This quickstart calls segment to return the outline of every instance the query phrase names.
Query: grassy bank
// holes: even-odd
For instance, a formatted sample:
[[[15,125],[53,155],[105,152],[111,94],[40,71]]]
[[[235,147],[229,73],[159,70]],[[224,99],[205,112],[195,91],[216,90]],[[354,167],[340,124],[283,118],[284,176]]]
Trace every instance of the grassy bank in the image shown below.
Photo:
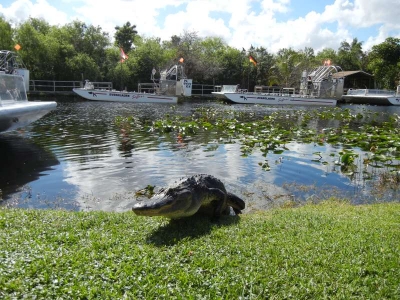
[[[282,208],[255,214],[243,215],[239,218],[227,217],[216,223],[198,218],[172,222],[163,218],[136,217],[133,213],[73,212],[41,210],[0,209],[0,298],[20,298],[24,295],[30,298],[67,298],[136,299],[140,298],[217,299],[280,299],[284,298],[305,299],[325,298],[346,299],[400,299],[400,204],[380,204],[364,206],[352,206],[342,202],[330,201],[315,205],[308,205],[297,208]]]

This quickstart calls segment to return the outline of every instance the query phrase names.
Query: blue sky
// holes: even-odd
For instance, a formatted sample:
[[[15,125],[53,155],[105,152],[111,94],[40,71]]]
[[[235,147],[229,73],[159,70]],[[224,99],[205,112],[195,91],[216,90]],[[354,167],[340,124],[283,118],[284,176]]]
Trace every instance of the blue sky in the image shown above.
[[[397,0],[246,0],[116,0],[110,1],[88,0],[0,0],[0,14],[13,24],[25,21],[29,17],[43,18],[52,25],[62,25],[78,19],[89,25],[99,26],[113,37],[114,27],[122,25],[128,21],[136,26],[140,35],[148,37],[159,37],[164,40],[168,39],[173,35],[180,35],[187,31],[195,31],[200,37],[213,36],[222,37],[228,45],[239,49],[254,46],[262,46],[272,53],[282,48],[292,48],[297,50],[311,47],[317,52],[325,48],[337,49],[344,40],[351,41],[354,37],[363,42],[363,49],[368,50],[374,45],[383,42],[388,36],[400,38],[400,6]]]

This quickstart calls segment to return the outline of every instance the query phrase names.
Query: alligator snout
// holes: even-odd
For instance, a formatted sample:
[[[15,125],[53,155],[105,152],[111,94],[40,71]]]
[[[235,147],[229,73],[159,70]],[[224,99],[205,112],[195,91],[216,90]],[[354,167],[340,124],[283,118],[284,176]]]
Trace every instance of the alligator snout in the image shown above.
[[[191,198],[192,196],[190,192],[184,192],[177,195],[165,194],[159,194],[154,196],[148,201],[141,202],[137,203],[133,206],[132,210],[135,214],[143,216],[164,216],[172,218],[179,218],[194,214],[196,212],[191,209],[192,200]],[[193,208],[197,210],[199,208]]]

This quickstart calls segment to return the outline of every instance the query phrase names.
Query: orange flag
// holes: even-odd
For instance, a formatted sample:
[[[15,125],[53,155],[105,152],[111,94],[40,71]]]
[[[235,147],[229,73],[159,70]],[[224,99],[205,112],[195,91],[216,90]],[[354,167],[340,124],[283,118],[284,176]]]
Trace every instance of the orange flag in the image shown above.
[[[255,59],[252,55],[249,55],[249,61],[253,63],[255,67],[257,65],[257,61]]]
[[[128,60],[128,57],[124,52],[122,48],[120,48],[121,63],[122,62],[124,62],[127,58]]]

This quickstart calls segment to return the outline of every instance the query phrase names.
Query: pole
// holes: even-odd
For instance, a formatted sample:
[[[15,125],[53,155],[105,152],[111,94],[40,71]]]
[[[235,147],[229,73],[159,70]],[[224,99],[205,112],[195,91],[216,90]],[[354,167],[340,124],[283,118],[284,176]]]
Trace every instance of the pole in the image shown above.
[[[247,88],[248,93],[249,91],[249,82],[250,72],[251,66],[249,63],[248,71],[248,75]]]
[[[241,53],[240,74],[241,72],[240,77],[240,88],[244,88],[245,84],[245,80],[244,73],[245,70],[243,66],[243,60],[245,59],[246,55],[246,51],[243,47]]]
[[[121,73],[120,71],[121,75],[120,74],[121,79],[120,77],[121,83],[121,92],[123,89],[123,76],[122,71],[123,73],[122,64],[123,63],[122,58],[120,62],[121,66]]]

